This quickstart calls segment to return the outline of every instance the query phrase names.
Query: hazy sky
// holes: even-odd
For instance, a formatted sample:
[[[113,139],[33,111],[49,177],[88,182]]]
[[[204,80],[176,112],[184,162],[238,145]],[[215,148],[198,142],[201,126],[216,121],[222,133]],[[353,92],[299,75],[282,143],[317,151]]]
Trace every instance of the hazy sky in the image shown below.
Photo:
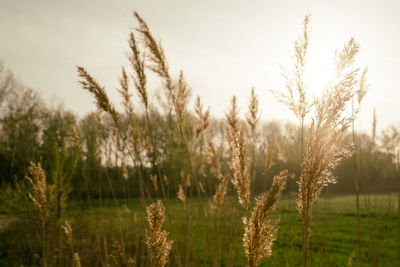
[[[293,42],[301,32],[301,23],[306,12],[312,14],[311,31],[310,64],[314,69],[323,69],[333,56],[335,49],[339,49],[353,35],[361,46],[358,63],[361,67],[369,65],[368,79],[370,88],[365,100],[361,118],[364,129],[370,129],[373,106],[377,109],[379,131],[388,125],[399,121],[400,101],[399,79],[400,48],[400,1],[368,1],[364,0],[306,1],[235,1],[231,0],[215,1],[164,0],[122,1],[56,1],[0,0],[0,59],[26,84],[41,91],[46,99],[55,103],[63,101],[66,107],[81,115],[95,109],[92,97],[78,85],[76,65],[82,65],[105,86],[115,104],[121,102],[116,92],[121,66],[128,66],[126,57],[128,33],[137,25],[131,11],[136,10],[146,21],[155,36],[161,39],[172,71],[175,75],[182,68],[192,89],[193,98],[199,94],[215,116],[223,115],[233,94],[237,95],[240,106],[247,104],[252,85],[260,97],[263,119],[294,120],[293,116],[287,108],[277,102],[269,90],[285,88],[280,66],[290,66]],[[152,82],[153,89],[158,89],[160,82]],[[242,106],[242,115],[247,109]]]

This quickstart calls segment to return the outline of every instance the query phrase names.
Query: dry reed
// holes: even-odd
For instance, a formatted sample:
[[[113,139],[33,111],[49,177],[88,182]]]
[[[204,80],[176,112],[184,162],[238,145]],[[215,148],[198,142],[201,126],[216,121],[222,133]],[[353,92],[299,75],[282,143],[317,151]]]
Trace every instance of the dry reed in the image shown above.
[[[222,179],[218,185],[217,185],[215,193],[213,197],[213,202],[210,202],[210,208],[214,210],[218,208],[223,204],[225,196],[227,192],[230,177],[227,173]]]
[[[28,166],[28,171],[31,177],[26,176],[26,178],[32,186],[32,193],[28,193],[29,197],[33,202],[35,206],[39,212],[41,220],[46,223],[49,215],[47,200],[48,199],[47,195],[46,174],[42,168],[40,163],[36,164],[31,162],[29,168]]]
[[[302,247],[303,253],[303,266],[307,266],[307,250],[310,233],[311,207],[313,203],[319,196],[323,188],[337,181],[331,172],[339,163],[342,159],[351,155],[351,151],[342,146],[342,140],[350,124],[353,120],[353,117],[347,117],[343,114],[350,100],[357,94],[358,90],[357,86],[358,82],[357,76],[359,69],[353,67],[354,59],[359,49],[358,45],[352,37],[345,45],[341,52],[336,52],[336,79],[329,83],[321,98],[315,101],[315,114],[310,129],[309,138],[306,151],[303,159],[297,199],[297,209],[301,215],[302,219],[303,235]]]
[[[292,71],[284,70],[283,75],[286,81],[287,95],[279,91],[272,91],[275,95],[279,101],[287,105],[294,113],[299,120],[303,127],[305,117],[310,111],[310,105],[307,98],[307,84],[305,80],[306,56],[309,43],[309,39],[310,31],[309,29],[310,15],[306,15],[303,22],[303,31],[302,33],[295,42],[294,47],[294,68]]]
[[[250,187],[249,166],[249,162],[247,154],[246,144],[244,140],[243,132],[240,130],[234,134],[230,133],[232,139],[230,143],[232,154],[231,162],[229,164],[231,170],[233,174],[231,181],[235,188],[238,194],[239,202],[243,207],[247,209],[249,205],[250,201]]]
[[[168,261],[168,257],[172,246],[173,241],[167,241],[168,234],[169,233],[162,229],[163,224],[165,221],[165,209],[161,201],[159,199],[157,202],[152,204],[146,208],[146,217],[148,225],[146,229],[146,244],[151,257],[151,261],[153,266],[162,267],[166,265]]]
[[[235,188],[238,194],[239,202],[243,207],[247,209],[249,205],[250,199],[250,185],[249,166],[249,162],[246,145],[243,132],[239,128],[238,110],[236,102],[236,97],[232,96],[231,105],[229,111],[225,114],[226,120],[226,124],[227,140],[229,144],[231,152],[231,159],[229,165],[233,175],[231,181]]]
[[[105,91],[104,87],[101,87],[99,83],[98,83],[83,67],[79,66],[77,67],[79,76],[83,79],[79,82],[83,88],[87,90],[94,95],[95,99],[96,99],[96,103],[99,108],[100,109],[108,113],[116,123],[118,120],[118,114],[114,106],[110,102],[106,92]]]
[[[65,221],[64,225],[62,225],[62,229],[63,229],[65,234],[67,238],[68,245],[69,245],[73,253],[73,255],[72,260],[75,267],[81,267],[81,263],[79,253],[74,251],[73,241],[72,232],[72,228],[68,221]]]
[[[274,177],[272,186],[270,190],[256,198],[256,204],[251,213],[249,218],[244,217],[243,221],[245,225],[245,231],[243,239],[246,257],[248,258],[248,264],[250,267],[257,266],[263,258],[268,258],[271,254],[271,249],[273,242],[276,238],[276,233],[278,229],[278,219],[271,219],[270,216],[274,209],[277,201],[280,196],[282,191],[285,188],[288,171],[284,170],[278,175]]]
[[[256,145],[257,139],[256,130],[259,119],[259,102],[257,97],[254,91],[254,87],[253,87],[251,92],[250,99],[248,107],[248,112],[246,118],[247,123],[250,129],[251,143],[250,147],[251,149],[251,162],[250,166],[251,180],[254,183],[256,175],[255,165],[255,161]]]
[[[198,96],[196,99],[195,106],[196,122],[195,133],[196,137],[199,137],[208,127],[210,123],[209,120],[210,115],[210,111],[209,107],[206,111],[203,111],[203,105],[202,105],[200,97]]]

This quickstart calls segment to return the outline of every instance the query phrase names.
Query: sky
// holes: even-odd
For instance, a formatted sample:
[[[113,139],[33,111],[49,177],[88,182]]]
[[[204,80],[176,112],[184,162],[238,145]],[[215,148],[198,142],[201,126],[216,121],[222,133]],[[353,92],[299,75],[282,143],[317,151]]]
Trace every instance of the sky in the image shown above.
[[[277,101],[270,90],[284,90],[285,82],[282,76],[282,68],[290,69],[292,63],[293,43],[302,30],[302,20],[306,14],[311,13],[311,27],[309,67],[318,81],[323,78],[332,61],[335,49],[339,49],[353,36],[361,47],[356,63],[360,68],[368,66],[368,77],[369,91],[365,98],[359,118],[362,129],[369,133],[371,128],[372,110],[376,107],[378,132],[399,121],[400,102],[399,77],[400,49],[400,1],[338,0],[333,1],[311,0],[291,1],[287,0],[239,1],[235,0],[203,1],[182,0],[112,1],[100,0],[94,1],[72,0],[68,1],[48,0],[0,0],[0,60],[25,84],[40,91],[45,99],[54,106],[63,101],[65,107],[82,116],[95,109],[92,97],[79,86],[76,65],[84,66],[105,88],[117,107],[121,101],[117,93],[118,81],[122,65],[130,69],[126,56],[128,52],[128,35],[137,25],[132,12],[137,11],[147,23],[154,36],[162,42],[170,67],[172,75],[177,76],[180,70],[184,71],[187,80],[192,90],[192,99],[199,95],[214,116],[221,117],[227,111],[232,94],[237,96],[242,118],[245,113],[252,85],[259,98],[263,120],[295,121],[295,117],[285,106]],[[161,82],[155,79],[150,81],[151,91],[156,92],[161,86]],[[313,93],[318,94],[318,89],[311,89]],[[311,81],[310,85],[319,84]]]

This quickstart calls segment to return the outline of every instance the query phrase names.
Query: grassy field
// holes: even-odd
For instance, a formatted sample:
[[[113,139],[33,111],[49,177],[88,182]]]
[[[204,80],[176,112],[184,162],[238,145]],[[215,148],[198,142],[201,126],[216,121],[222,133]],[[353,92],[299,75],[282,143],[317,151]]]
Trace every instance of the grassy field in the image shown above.
[[[235,197],[230,197],[217,213],[211,213],[208,207],[208,200],[188,199],[188,216],[184,211],[182,203],[178,200],[170,200],[166,203],[168,220],[165,226],[170,233],[169,238],[174,240],[173,248],[170,258],[170,265],[176,265],[176,261],[183,261],[184,256],[192,266],[208,266],[215,264],[226,266],[244,266],[246,261],[242,245],[243,226],[241,218],[247,212],[240,208]],[[129,254],[129,250],[135,251],[137,261],[145,258],[146,251],[143,243],[145,224],[143,206],[137,198],[127,200],[92,200],[89,208],[88,202],[83,203],[75,202],[70,205],[69,215],[75,228],[75,237],[81,236],[78,244],[83,263],[90,259],[83,256],[93,254],[95,250],[101,251],[106,245],[99,241],[100,237],[106,234],[108,238],[103,240],[116,240],[123,244]],[[356,252],[356,228],[355,195],[325,196],[319,199],[313,209],[311,245],[309,251],[311,266],[348,266],[349,261]],[[366,266],[395,266],[397,258],[397,227],[398,223],[397,206],[397,195],[374,195],[367,197],[361,196],[361,216],[363,261]],[[272,248],[272,256],[260,266],[299,266],[301,262],[301,244],[300,219],[295,207],[294,198],[286,194],[278,203],[276,214],[280,219],[280,226],[277,239]],[[199,208],[200,204],[208,210],[207,218],[199,217]],[[190,225],[186,223],[186,215],[189,219]],[[83,251],[90,248],[93,252]]]

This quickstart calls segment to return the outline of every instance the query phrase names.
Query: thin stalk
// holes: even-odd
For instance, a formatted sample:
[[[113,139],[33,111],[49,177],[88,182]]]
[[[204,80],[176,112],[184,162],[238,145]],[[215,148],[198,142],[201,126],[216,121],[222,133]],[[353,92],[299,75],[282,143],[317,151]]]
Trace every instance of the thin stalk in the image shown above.
[[[359,262],[361,267],[363,262],[362,260],[361,241],[361,231],[360,210],[360,202],[359,198],[360,194],[359,183],[359,178],[357,162],[357,153],[353,153],[353,174],[355,186],[356,198],[356,218],[357,226],[356,224],[357,242],[357,257]],[[352,139],[354,144],[357,142],[356,137],[355,130],[354,119],[353,119],[352,124]],[[354,101],[352,98],[352,112],[353,118],[355,117],[354,105]],[[359,150],[359,148],[357,143],[357,150]]]

